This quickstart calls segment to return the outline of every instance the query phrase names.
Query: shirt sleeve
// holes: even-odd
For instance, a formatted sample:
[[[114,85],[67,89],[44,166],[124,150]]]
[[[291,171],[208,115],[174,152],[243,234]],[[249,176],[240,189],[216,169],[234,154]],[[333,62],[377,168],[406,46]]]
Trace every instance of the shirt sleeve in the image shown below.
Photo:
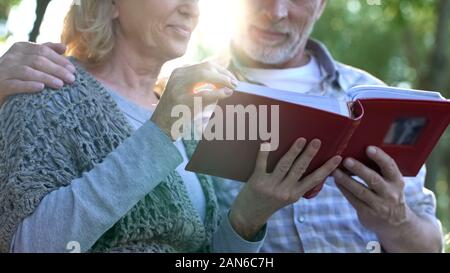
[[[222,213],[221,221],[219,226],[213,237],[213,252],[220,253],[258,253],[260,250],[265,240],[267,233],[267,225],[264,226],[253,239],[252,241],[248,241],[241,237],[233,228],[229,220],[229,210]]]
[[[217,177],[213,177],[213,183],[217,198],[219,206],[220,211],[224,213],[228,211],[231,207],[235,199],[244,185],[244,183],[238,181],[227,179]]]
[[[436,215],[436,199],[434,193],[426,188],[425,189],[426,168],[424,165],[416,177],[405,177],[405,190],[404,188],[405,195],[405,199],[408,205],[418,216],[427,218],[433,221],[437,225],[441,228],[441,224]]]
[[[105,158],[103,162],[79,178],[72,181],[69,186],[60,188],[45,196],[32,214],[23,220],[19,225],[14,235],[10,250],[14,252],[68,252],[68,244],[74,242],[80,246],[80,251],[84,252],[90,249],[98,239],[133,207],[140,200],[151,191],[182,162],[181,156],[171,140],[153,123],[149,121],[138,130],[115,150]]]

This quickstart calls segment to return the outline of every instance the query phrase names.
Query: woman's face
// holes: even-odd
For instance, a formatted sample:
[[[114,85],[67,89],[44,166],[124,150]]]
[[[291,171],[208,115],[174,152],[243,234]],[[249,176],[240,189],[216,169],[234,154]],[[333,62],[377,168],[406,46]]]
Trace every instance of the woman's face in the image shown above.
[[[115,0],[116,11],[115,17],[118,22],[117,30],[127,43],[140,52],[146,54],[157,54],[157,56],[166,59],[172,59],[182,56],[186,51],[191,34],[197,25],[199,14],[198,0]]]

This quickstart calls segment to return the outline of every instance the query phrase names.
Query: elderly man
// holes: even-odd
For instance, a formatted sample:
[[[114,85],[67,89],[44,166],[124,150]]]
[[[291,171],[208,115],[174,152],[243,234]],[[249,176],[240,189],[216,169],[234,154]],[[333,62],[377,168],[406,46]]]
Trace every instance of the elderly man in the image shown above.
[[[276,213],[268,223],[268,237],[262,251],[267,252],[439,252],[442,248],[442,237],[440,224],[435,215],[435,199],[433,193],[424,188],[425,168],[414,178],[403,178],[394,161],[378,147],[368,147],[367,154],[382,169],[380,174],[351,158],[346,159],[344,163],[345,168],[365,183],[366,187],[340,170],[335,171],[333,177],[328,178],[319,196],[309,200],[302,199]],[[274,88],[345,99],[347,90],[353,86],[365,84],[383,84],[380,80],[362,71],[336,62],[324,46],[309,38],[314,25],[321,15],[326,5],[326,0],[241,0],[242,7],[239,15],[241,24],[231,44],[230,57],[226,61],[228,68],[241,80]],[[0,70],[20,63],[27,64],[28,55],[40,55],[42,66],[34,68],[26,77],[20,73],[0,82],[3,96],[23,89],[16,86],[25,84],[29,91],[38,91],[42,84],[53,86],[69,82],[72,69],[66,61],[54,52],[64,52],[60,45],[51,44],[46,48],[36,45],[22,46],[3,57],[6,61],[0,62]],[[241,187],[240,183],[232,181],[221,181],[215,185],[219,199],[224,208],[229,207]]]

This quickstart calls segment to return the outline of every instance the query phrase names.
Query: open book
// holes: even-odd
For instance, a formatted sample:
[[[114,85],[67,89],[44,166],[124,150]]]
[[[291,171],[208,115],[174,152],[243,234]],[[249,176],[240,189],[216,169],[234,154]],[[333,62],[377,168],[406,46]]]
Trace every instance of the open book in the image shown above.
[[[341,155],[345,158],[350,157],[357,159],[373,169],[379,171],[378,167],[367,157],[365,151],[368,146],[373,145],[380,147],[395,160],[404,176],[416,176],[450,123],[450,102],[436,92],[431,92],[380,86],[358,86],[347,91],[347,99],[343,100],[321,96],[307,95],[289,91],[275,89],[244,83],[240,83],[234,94],[229,98],[220,102],[217,107],[223,109],[239,105],[256,109],[258,115],[267,115],[268,127],[277,130],[277,143],[277,149],[270,153],[268,161],[268,172],[272,171],[279,160],[289,149],[296,139],[303,137],[309,141],[315,138],[322,140],[322,148],[311,163],[305,175],[309,174],[335,155]],[[201,139],[186,169],[192,171],[245,182],[249,179],[253,172],[257,155],[263,142],[274,142],[263,138],[259,133],[255,139],[250,132],[256,125],[249,112],[243,116],[231,116],[232,123],[228,114],[213,115],[207,128],[213,123],[218,125],[217,118],[222,119],[225,128],[223,137],[211,140]],[[235,129],[232,134],[227,133],[231,126],[237,126],[245,124],[245,138],[239,137]],[[263,106],[278,109],[278,113],[265,110]],[[259,121],[256,126],[262,126]],[[276,114],[278,118],[272,118]],[[314,195],[310,193],[306,197]]]

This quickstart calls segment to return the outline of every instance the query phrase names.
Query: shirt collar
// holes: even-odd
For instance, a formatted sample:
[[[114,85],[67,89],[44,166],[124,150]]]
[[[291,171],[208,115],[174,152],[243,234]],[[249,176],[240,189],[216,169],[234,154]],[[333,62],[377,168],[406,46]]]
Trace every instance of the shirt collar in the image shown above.
[[[316,59],[320,67],[323,76],[322,80],[323,84],[322,83],[323,88],[327,88],[324,86],[333,86],[335,90],[340,91],[348,89],[351,84],[341,76],[336,62],[327,48],[320,42],[314,39],[309,39],[306,46],[306,50],[310,52]],[[231,57],[228,63],[228,68],[235,73],[239,80],[244,80],[250,82],[243,74],[238,68],[239,67],[235,64],[239,62],[231,49]]]

